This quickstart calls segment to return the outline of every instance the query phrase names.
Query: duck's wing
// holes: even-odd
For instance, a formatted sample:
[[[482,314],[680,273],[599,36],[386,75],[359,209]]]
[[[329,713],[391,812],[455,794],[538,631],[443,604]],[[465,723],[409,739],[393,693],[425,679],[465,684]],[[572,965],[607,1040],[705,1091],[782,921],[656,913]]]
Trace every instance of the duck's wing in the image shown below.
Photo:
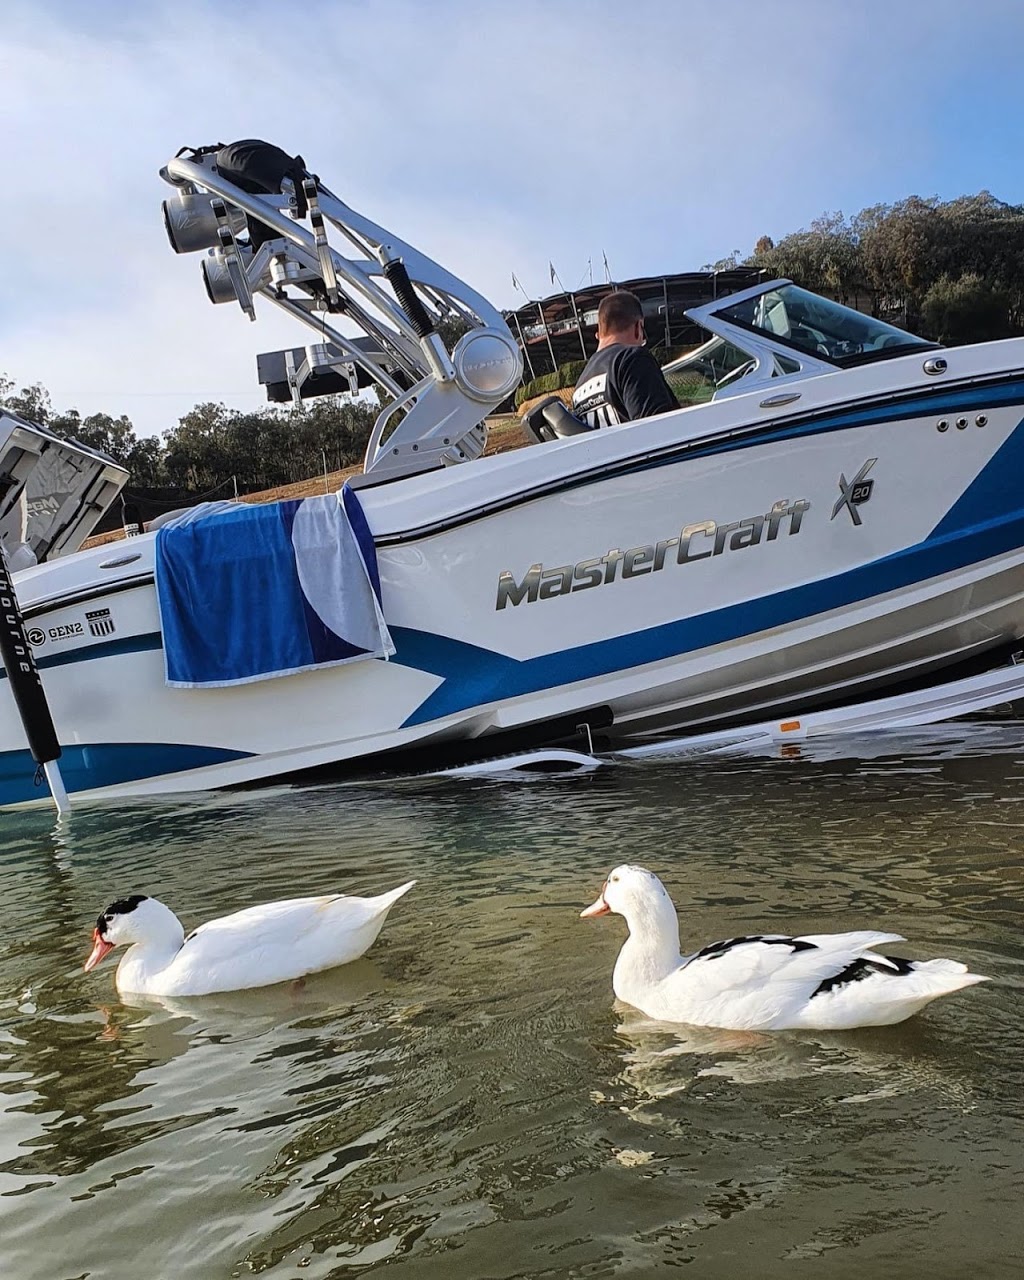
[[[905,941],[904,936],[891,933],[864,930],[837,934],[809,935],[801,935],[797,941],[809,942],[823,951],[855,949],[860,953],[865,952],[871,947]]]
[[[296,898],[256,905],[209,921],[197,927],[186,936],[185,945],[195,951],[200,949],[211,956],[220,951],[236,952],[245,945],[247,939],[300,936],[318,924],[323,912],[341,895],[327,895],[319,897]]]
[[[856,931],[848,933],[794,937],[783,935],[746,935],[711,944],[686,959],[667,981],[665,995],[676,1007],[701,1011],[699,1021],[725,1026],[768,1026],[805,1002],[821,982],[837,975],[858,958],[871,955],[871,947],[903,940],[899,935],[874,931]]]
[[[368,898],[339,894],[281,900],[253,906],[200,925],[186,937],[185,943],[200,942],[204,951],[211,955],[221,949],[234,953],[244,946],[247,938],[259,939],[265,944],[279,940],[298,946],[304,939],[326,927],[337,932],[360,928],[367,922],[388,911],[393,904],[416,883],[411,881],[388,893]]]
[[[166,994],[197,994],[268,985],[346,963],[360,956],[373,943],[390,908],[415,882],[411,882],[387,893],[370,899],[337,894],[284,900],[254,906],[203,924],[190,934],[165,974]]]

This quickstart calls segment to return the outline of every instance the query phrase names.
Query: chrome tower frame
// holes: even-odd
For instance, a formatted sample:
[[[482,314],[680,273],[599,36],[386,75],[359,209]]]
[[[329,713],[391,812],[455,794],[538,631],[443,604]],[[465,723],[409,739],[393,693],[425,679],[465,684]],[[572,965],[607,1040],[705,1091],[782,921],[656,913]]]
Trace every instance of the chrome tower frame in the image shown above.
[[[513,391],[522,377],[522,353],[499,311],[480,294],[412,246],[348,206],[313,177],[302,182],[302,200],[286,178],[280,195],[252,195],[219,174],[213,153],[192,157],[176,156],[159,172],[177,193],[165,206],[165,217],[190,220],[190,230],[200,229],[182,251],[209,248],[202,266],[211,302],[236,302],[252,321],[258,295],[316,331],[318,338],[298,364],[288,357],[288,381],[296,404],[306,378],[328,369],[346,377],[355,391],[358,367],[391,398],[378,417],[368,445],[361,484],[376,483],[480,457],[486,441],[485,417]],[[239,241],[242,214],[259,221],[274,234],[257,248]],[[441,323],[455,320],[470,327],[449,352],[437,330]],[[359,329],[371,342],[358,343],[339,329],[336,317]],[[344,244],[344,253],[329,241],[329,231]]]

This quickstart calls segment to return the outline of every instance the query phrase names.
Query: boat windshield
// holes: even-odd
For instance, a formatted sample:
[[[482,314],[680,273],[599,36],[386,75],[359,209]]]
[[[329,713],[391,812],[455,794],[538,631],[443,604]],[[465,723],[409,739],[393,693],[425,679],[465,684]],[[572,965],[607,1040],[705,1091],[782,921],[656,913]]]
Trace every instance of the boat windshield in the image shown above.
[[[699,348],[664,366],[662,371],[670,387],[681,403],[696,403],[710,399],[718,388],[749,371],[754,362],[751,355],[721,337],[714,337]]]
[[[904,354],[912,350],[933,349],[936,345],[877,319],[805,290],[793,284],[784,284],[717,312],[721,318],[838,365],[847,366]]]

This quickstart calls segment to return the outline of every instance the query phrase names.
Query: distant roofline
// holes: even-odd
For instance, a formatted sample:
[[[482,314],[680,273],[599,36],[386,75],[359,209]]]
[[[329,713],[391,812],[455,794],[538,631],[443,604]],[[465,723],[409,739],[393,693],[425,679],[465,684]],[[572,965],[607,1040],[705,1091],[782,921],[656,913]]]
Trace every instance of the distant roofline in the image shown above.
[[[547,324],[573,315],[573,301],[578,312],[594,310],[606,294],[618,289],[628,289],[643,300],[692,291],[705,296],[710,285],[713,295],[719,291],[724,295],[748,288],[766,273],[755,268],[741,266],[718,271],[704,271],[664,274],[596,284],[573,290],[560,290],[541,299],[533,300],[502,312],[507,321],[517,318],[522,322],[536,324],[539,307]]]

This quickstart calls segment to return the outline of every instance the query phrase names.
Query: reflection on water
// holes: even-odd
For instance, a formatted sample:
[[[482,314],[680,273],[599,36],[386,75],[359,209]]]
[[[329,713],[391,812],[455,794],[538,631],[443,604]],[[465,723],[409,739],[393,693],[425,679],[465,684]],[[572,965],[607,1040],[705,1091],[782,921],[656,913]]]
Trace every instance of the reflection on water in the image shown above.
[[[0,815],[0,1210],[5,1280],[270,1274],[506,1277],[651,1275],[692,1261],[702,1276],[851,1275],[896,1267],[900,1276],[1010,1275],[1024,1243],[1017,1207],[1024,1157],[1018,1133],[1024,1101],[1024,1036],[1019,1019],[1024,743],[1015,725],[878,738],[865,759],[841,752],[623,765],[588,775],[517,782],[433,780],[196,798],[81,810],[57,831],[45,814]],[[679,906],[685,946],[756,929],[808,932],[877,926],[907,935],[906,955],[954,955],[996,981],[938,1002],[908,1024],[859,1032],[756,1035],[658,1025],[612,999],[609,974],[623,936],[621,920],[578,921],[609,867],[625,859],[649,864],[663,876]],[[83,976],[91,923],[104,903],[133,890],[157,893],[188,925],[265,899],[339,889],[372,893],[414,877],[420,883],[395,909],[367,959],[300,984],[198,999],[117,999],[111,962]]]
[[[617,1032],[631,1047],[625,1054],[621,1080],[641,1102],[667,1097],[691,1087],[698,1079],[715,1075],[738,1085],[755,1086],[825,1074],[835,1077],[829,1086],[839,1092],[836,1102],[857,1102],[914,1091],[926,1086],[951,1101],[965,1101],[971,1087],[947,1060],[941,1040],[927,1044],[927,1032],[916,1026],[909,1035],[900,1028],[867,1028],[851,1033],[801,1031],[769,1034],[696,1027],[666,1027],[622,1005],[626,1015]]]

